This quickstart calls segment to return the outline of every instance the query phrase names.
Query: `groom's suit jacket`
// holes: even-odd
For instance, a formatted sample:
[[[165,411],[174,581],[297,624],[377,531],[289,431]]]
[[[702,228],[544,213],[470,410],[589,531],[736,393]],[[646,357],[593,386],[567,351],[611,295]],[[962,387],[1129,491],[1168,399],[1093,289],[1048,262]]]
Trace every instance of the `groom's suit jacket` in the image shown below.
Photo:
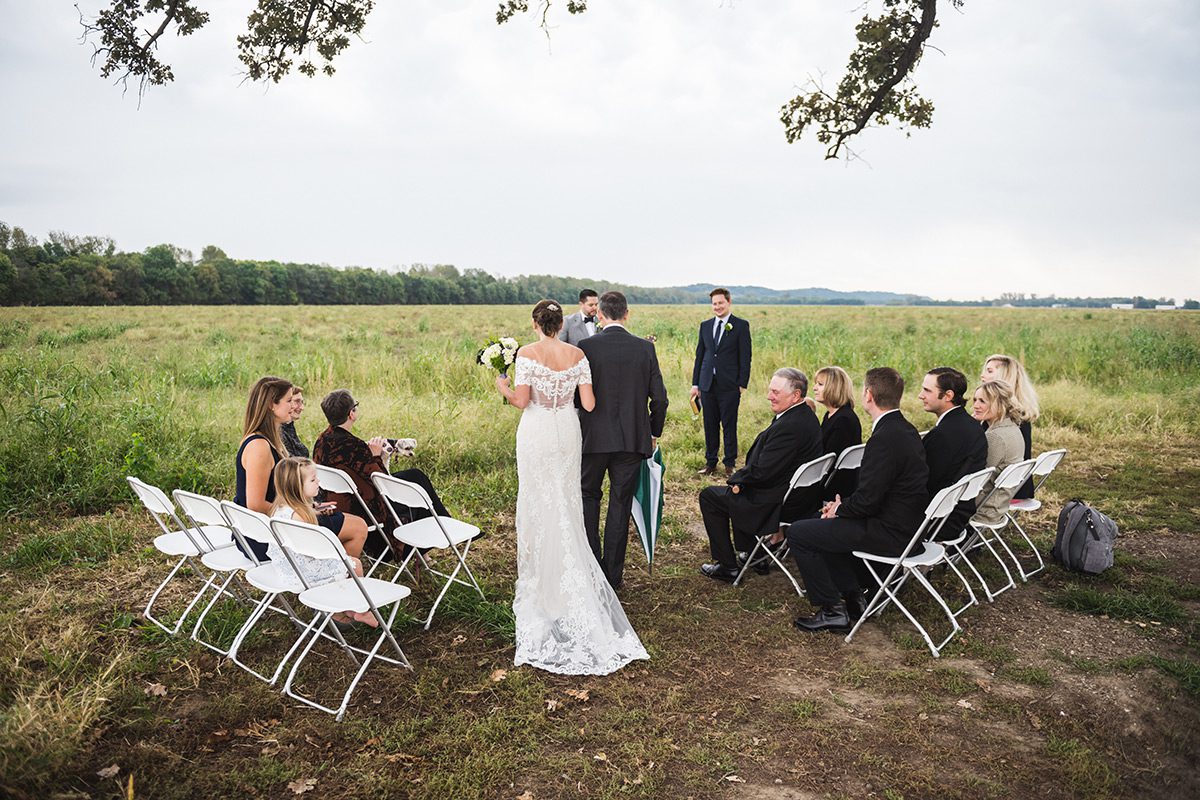
[[[581,414],[582,453],[636,453],[647,459],[652,455],[651,437],[661,437],[665,421],[668,400],[653,343],[633,335],[621,327],[609,326],[596,335],[583,340],[579,345],[589,360],[596,402],[593,412]]]
[[[578,347],[582,341],[594,335],[589,332],[582,311],[571,314],[564,318],[564,325],[558,336],[560,340]]]
[[[700,324],[692,378],[692,384],[704,392],[715,391],[728,391],[747,387],[750,375],[752,351],[749,322],[731,314],[726,324],[731,327],[722,331],[719,341],[714,335],[714,319],[711,317]]]
[[[803,464],[822,455],[821,429],[814,412],[803,402],[786,411],[758,435],[747,454],[745,466],[733,473],[726,482],[739,486],[739,494],[729,496],[731,518],[735,529],[757,535],[777,525],[780,508],[794,472]]]

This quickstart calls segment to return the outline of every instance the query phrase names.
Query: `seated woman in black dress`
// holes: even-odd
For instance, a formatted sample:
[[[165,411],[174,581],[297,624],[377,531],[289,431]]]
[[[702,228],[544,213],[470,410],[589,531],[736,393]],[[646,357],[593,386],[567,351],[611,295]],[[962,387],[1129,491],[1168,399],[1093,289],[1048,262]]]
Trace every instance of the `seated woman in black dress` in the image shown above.
[[[297,433],[295,426],[305,407],[305,402],[302,387],[294,386],[292,392],[292,408],[289,420],[281,425],[281,438],[288,456],[307,458],[311,455]]]
[[[351,431],[359,416],[359,404],[347,389],[336,389],[321,400],[321,406],[330,426],[318,436],[313,451],[313,460],[320,465],[340,469],[347,473],[377,521],[391,530],[392,520],[383,497],[379,494],[371,480],[371,475],[376,472],[388,473],[391,454],[386,439],[379,436],[365,442]],[[420,485],[428,495],[438,516],[450,516],[427,475],[419,469],[408,469],[390,473],[395,477]],[[364,550],[370,555],[378,556],[388,549],[388,544],[378,531],[370,531]],[[328,497],[343,511],[352,510],[353,497],[347,494],[327,493]],[[401,519],[412,519],[428,516],[428,512],[397,505],[396,510]]]
[[[853,384],[846,370],[836,366],[828,366],[815,373],[811,398],[805,401],[817,411],[819,404],[825,408],[821,428],[823,454],[839,453],[847,447],[861,443],[861,425],[853,407]],[[853,492],[857,481],[857,471],[837,475],[829,487],[820,485],[792,492],[781,510],[781,522],[788,522],[818,514],[823,500],[831,500],[839,493],[844,497]]]
[[[282,424],[292,419],[292,384],[287,380],[272,376],[260,378],[251,389],[243,424],[243,436],[235,461],[236,488],[234,503],[269,516],[275,497],[273,475],[274,467],[286,453],[281,437],[280,429]],[[363,541],[366,537],[366,525],[361,517],[347,515],[331,510],[319,518],[319,523],[344,541]],[[267,545],[251,541],[249,545],[259,561],[267,560]]]
[[[1032,458],[1032,422],[1036,421],[1040,413],[1039,400],[1035,389],[1022,363],[1015,358],[1001,354],[993,354],[986,358],[980,376],[981,383],[996,379],[1005,382],[1012,388],[1013,398],[1017,411],[1020,432],[1024,440],[1024,459]],[[1028,499],[1034,497],[1034,485],[1031,477],[1013,496],[1014,500]]]

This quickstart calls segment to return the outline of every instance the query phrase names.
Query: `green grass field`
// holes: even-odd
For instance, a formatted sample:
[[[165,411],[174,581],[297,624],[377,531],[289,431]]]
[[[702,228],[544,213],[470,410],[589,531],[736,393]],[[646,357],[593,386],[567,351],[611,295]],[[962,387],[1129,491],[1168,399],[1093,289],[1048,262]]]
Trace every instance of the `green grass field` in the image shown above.
[[[1033,450],[1067,447],[1071,452],[1045,493],[1033,530],[1048,552],[1056,509],[1073,495],[1097,504],[1122,526],[1116,567],[1093,579],[1050,568],[1033,582],[969,612],[948,657],[934,661],[897,613],[888,613],[848,646],[838,637],[800,638],[789,622],[804,607],[778,573],[737,588],[713,585],[695,573],[708,551],[696,507],[703,438],[685,403],[701,307],[635,307],[630,327],[655,337],[672,405],[662,443],[669,475],[666,523],[653,576],[633,546],[622,600],[653,658],[607,678],[572,679],[511,667],[515,410],[502,405],[474,351],[492,333],[531,340],[527,308],[510,307],[226,307],[0,309],[0,796],[125,796],[131,774],[136,797],[294,796],[288,784],[315,778],[311,797],[862,797],[1176,797],[1200,793],[1192,757],[1200,737],[1199,563],[1200,315],[1182,312],[980,309],[734,307],[753,326],[755,367],[740,419],[744,449],[769,418],[764,389],[774,368],[840,364],[857,380],[869,366],[894,365],[915,388],[926,369],[946,363],[974,377],[989,352],[1022,356],[1043,398]],[[416,437],[415,465],[430,473],[453,512],[489,531],[477,554],[488,601],[454,592],[429,633],[406,621],[396,632],[417,669],[372,668],[343,723],[296,705],[201,648],[142,624],[139,611],[168,564],[148,545],[155,528],[132,501],[124,476],[229,497],[246,392],[265,373],[288,377],[305,388],[310,407],[296,427],[310,444],[324,426],[317,402],[329,389],[350,387],[362,404],[358,434]],[[213,635],[236,630],[244,610],[230,602],[211,618]],[[333,651],[317,662],[316,684],[345,678],[346,666]],[[265,655],[287,646],[287,629],[278,625],[254,644]],[[931,425],[910,390],[901,409],[920,429]],[[430,601],[428,587],[416,587],[414,615]]]

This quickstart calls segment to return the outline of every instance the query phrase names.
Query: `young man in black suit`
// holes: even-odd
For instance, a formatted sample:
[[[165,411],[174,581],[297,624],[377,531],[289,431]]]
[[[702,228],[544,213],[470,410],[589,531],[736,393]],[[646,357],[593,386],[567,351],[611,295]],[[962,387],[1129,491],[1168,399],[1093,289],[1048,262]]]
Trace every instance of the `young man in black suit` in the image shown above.
[[[824,507],[821,518],[797,521],[788,528],[787,540],[805,584],[810,601],[820,609],[814,616],[797,618],[793,624],[802,631],[845,631],[851,626],[853,616],[862,612],[861,592],[854,550],[864,550],[891,556],[900,555],[922,520],[928,500],[927,489],[928,471],[920,435],[898,410],[905,383],[897,371],[887,367],[868,370],[863,391],[863,406],[873,421],[873,432],[866,445],[857,488],[848,498],[838,497]]]
[[[937,367],[924,375],[921,391],[918,396],[925,411],[937,415],[935,426],[922,438],[929,472],[927,492],[930,497],[965,476],[985,468],[987,457],[987,441],[981,424],[965,411],[967,380],[963,373],[950,367]],[[960,501],[942,526],[938,538],[949,539],[960,533],[975,510],[976,504],[974,499]]]
[[[699,503],[714,562],[700,566],[701,574],[731,583],[738,575],[737,551],[748,551],[754,546],[755,536],[778,526],[780,507],[793,474],[798,467],[821,454],[821,430],[815,414],[803,401],[807,393],[808,378],[798,369],[784,368],[776,371],[769,384],[767,398],[775,415],[768,427],[759,434],[748,452],[745,466],[727,479],[728,486],[710,486],[700,492]]]
[[[668,401],[653,343],[629,333],[625,327],[629,314],[627,300],[621,292],[606,292],[599,298],[599,315],[603,327],[600,333],[578,343],[590,362],[596,406],[592,413],[581,413],[582,443],[582,466],[581,483],[585,529],[592,549],[613,589],[621,588],[633,498],[642,461],[652,456],[656,440],[662,434]],[[607,472],[610,481],[609,496],[602,547],[599,529],[599,517],[603,478]]]
[[[751,364],[751,340],[749,323],[731,314],[731,294],[727,288],[715,288],[710,294],[713,317],[700,324],[694,364],[691,398],[700,398],[705,430],[706,464],[700,474],[712,474],[716,469],[721,432],[724,431],[724,469],[727,476],[732,474],[737,458],[737,420],[741,394],[748,386]]]

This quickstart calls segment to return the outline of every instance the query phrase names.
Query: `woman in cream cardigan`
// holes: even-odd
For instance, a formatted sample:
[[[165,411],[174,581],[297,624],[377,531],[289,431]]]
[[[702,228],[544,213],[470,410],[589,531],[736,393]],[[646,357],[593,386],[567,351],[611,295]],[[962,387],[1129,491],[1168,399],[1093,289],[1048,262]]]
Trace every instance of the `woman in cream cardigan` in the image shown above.
[[[1015,490],[1006,490],[992,493],[995,479],[1006,467],[1024,460],[1025,443],[1019,427],[1021,410],[1016,402],[1011,384],[1000,380],[985,381],[974,393],[973,416],[982,424],[988,424],[985,434],[988,447],[986,465],[997,469],[980,493],[980,504],[973,519],[977,522],[993,525],[1002,521],[1008,509]]]

